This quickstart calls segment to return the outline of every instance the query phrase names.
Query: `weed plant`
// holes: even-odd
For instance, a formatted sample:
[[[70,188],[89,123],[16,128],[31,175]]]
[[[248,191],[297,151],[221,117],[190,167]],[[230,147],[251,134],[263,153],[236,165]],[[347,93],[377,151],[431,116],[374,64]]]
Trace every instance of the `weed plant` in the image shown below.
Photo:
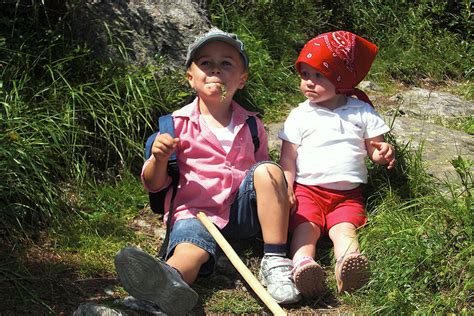
[[[43,223],[50,223],[67,211],[67,203],[61,195],[61,187],[71,182],[81,185],[88,182],[112,179],[125,169],[137,172],[141,165],[144,139],[156,128],[155,121],[159,114],[172,111],[189,92],[182,72],[166,70],[160,64],[143,67],[134,66],[128,59],[127,49],[121,46],[117,49],[123,53],[121,59],[107,63],[100,63],[92,59],[91,51],[85,46],[63,37],[50,29],[41,29],[27,37],[21,35],[29,33],[19,25],[12,29],[12,34],[4,34],[0,43],[1,84],[0,91],[1,104],[0,167],[4,175],[0,187],[0,222],[8,233],[12,227],[23,229],[25,225],[41,229]]]
[[[360,231],[361,244],[372,263],[372,278],[368,287],[357,295],[343,297],[345,302],[358,308],[361,312],[369,314],[445,314],[456,313],[467,314],[472,307],[472,293],[469,289],[472,283],[471,259],[473,254],[472,223],[472,206],[471,202],[472,190],[472,163],[459,157],[452,165],[456,166],[462,184],[448,193],[437,190],[433,185],[433,180],[419,166],[420,156],[416,154],[410,157],[406,170],[408,174],[406,186],[410,187],[412,197],[407,199],[397,194],[397,185],[380,188],[372,197],[369,224]]]

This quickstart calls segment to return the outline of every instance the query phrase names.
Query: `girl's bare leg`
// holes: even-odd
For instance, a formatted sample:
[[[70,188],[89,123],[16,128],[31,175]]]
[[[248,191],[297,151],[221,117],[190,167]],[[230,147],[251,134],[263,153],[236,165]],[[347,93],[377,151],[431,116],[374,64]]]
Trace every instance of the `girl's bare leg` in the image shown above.
[[[291,251],[291,255],[294,260],[301,257],[305,256],[315,258],[316,252],[316,244],[320,237],[321,233],[320,228],[315,224],[310,222],[306,222],[301,224],[297,226],[293,233],[290,251]]]
[[[329,231],[329,238],[333,241],[334,247],[334,254],[337,261],[346,254],[359,251],[359,244],[356,231],[356,227],[352,224],[347,222],[343,222],[335,225]]]

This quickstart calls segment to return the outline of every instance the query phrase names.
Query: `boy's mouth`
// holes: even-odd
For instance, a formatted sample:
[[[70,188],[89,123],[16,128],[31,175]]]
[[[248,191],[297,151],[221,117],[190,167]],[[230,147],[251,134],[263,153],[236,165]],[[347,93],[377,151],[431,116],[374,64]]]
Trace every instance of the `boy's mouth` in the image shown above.
[[[225,84],[222,82],[209,82],[208,84],[212,85],[221,90],[221,101],[225,99],[227,91],[226,88]]]

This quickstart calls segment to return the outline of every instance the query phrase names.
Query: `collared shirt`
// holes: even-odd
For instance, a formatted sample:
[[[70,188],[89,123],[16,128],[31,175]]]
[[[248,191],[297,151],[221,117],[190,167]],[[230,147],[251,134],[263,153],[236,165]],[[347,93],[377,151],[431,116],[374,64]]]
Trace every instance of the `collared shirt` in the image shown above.
[[[350,189],[359,184],[367,182],[367,169],[365,163],[367,152],[365,145],[365,139],[382,135],[390,130],[378,113],[368,104],[355,98],[348,97],[346,104],[333,110],[320,106],[307,100],[291,111],[282,129],[279,133],[279,138],[298,145],[297,151],[296,172],[295,181],[302,184],[311,185],[318,185],[329,188]]]
[[[176,111],[172,114],[174,121],[175,134],[180,140],[176,150],[177,156],[177,162],[180,172],[180,177],[178,189],[174,202],[175,209],[172,222],[183,219],[194,217],[199,211],[203,211],[213,223],[222,229],[228,223],[230,206],[233,202],[239,187],[242,181],[249,170],[256,162],[269,159],[267,137],[263,123],[260,119],[256,118],[260,145],[258,151],[254,154],[254,147],[250,130],[246,123],[246,119],[250,116],[256,116],[256,113],[247,111],[233,100],[231,106],[233,111],[232,122],[234,129],[234,138],[228,154],[224,149],[219,141],[209,128],[200,114],[198,104],[199,99],[197,97],[193,102]],[[171,195],[170,189],[165,202],[165,210],[168,211]],[[146,160],[142,170],[142,178],[145,167],[150,160]],[[166,185],[171,182],[169,176]]]

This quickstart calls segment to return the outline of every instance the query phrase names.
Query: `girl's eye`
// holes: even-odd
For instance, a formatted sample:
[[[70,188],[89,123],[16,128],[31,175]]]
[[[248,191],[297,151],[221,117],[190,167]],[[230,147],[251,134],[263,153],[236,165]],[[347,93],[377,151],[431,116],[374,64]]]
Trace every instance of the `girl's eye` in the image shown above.
[[[202,60],[200,63],[200,65],[205,66],[210,64],[210,62],[206,60]]]
[[[322,74],[318,72],[316,72],[315,75],[316,78],[321,78],[322,76]]]
[[[224,66],[230,66],[233,64],[231,62],[227,61],[223,61],[222,64]]]
[[[306,79],[310,76],[309,75],[308,72],[304,71],[302,71],[301,74],[301,78]]]

